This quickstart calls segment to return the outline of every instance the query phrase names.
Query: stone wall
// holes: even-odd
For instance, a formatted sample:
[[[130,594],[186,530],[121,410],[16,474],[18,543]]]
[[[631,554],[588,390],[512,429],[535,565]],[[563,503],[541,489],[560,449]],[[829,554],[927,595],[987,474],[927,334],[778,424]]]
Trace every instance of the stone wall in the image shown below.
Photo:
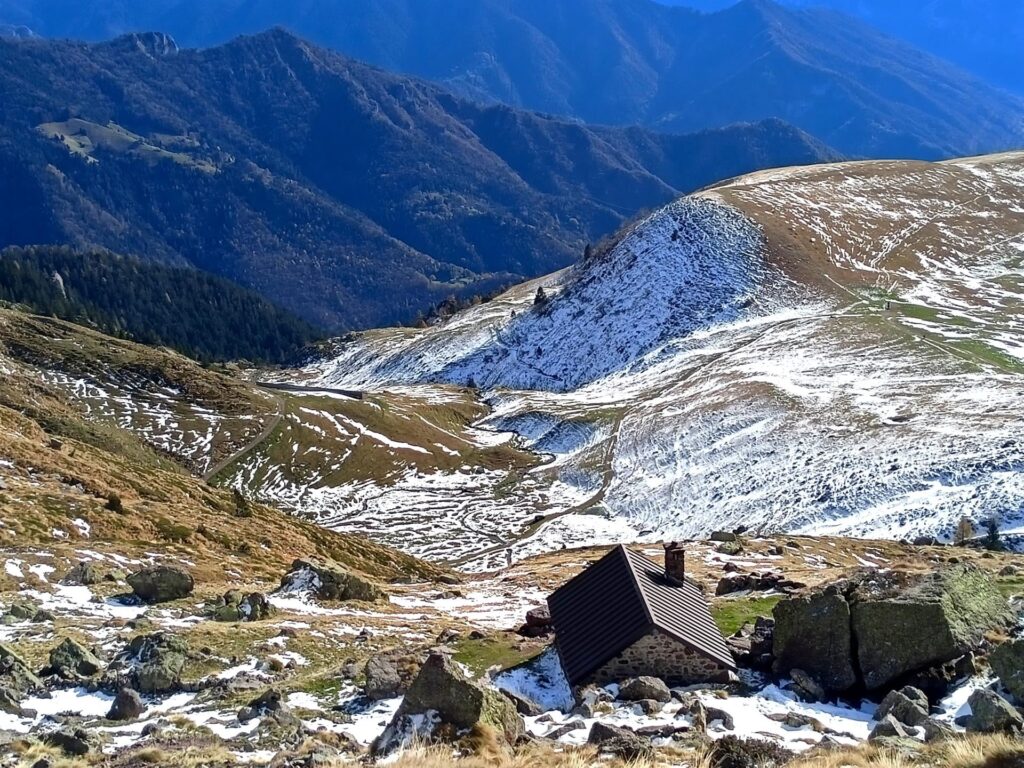
[[[642,675],[648,675],[660,678],[671,685],[683,685],[702,682],[725,682],[728,677],[728,671],[723,665],[693,651],[675,639],[659,630],[655,629],[602,666],[592,676],[593,682],[604,684]]]

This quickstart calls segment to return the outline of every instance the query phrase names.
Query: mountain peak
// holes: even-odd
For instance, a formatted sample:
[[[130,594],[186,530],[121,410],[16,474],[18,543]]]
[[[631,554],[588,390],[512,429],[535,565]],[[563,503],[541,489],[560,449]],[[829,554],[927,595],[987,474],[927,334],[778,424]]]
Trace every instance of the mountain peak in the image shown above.
[[[173,37],[168,34],[160,32],[133,32],[115,38],[105,45],[118,50],[127,51],[136,50],[152,58],[162,58],[179,53],[179,48]]]

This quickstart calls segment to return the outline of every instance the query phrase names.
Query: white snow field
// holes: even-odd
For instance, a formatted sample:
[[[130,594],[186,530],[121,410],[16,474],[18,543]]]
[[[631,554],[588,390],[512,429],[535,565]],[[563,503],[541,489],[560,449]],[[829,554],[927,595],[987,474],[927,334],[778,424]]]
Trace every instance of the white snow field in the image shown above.
[[[371,331],[342,346],[337,357],[297,373],[307,384],[436,396],[438,385],[477,386],[493,412],[478,427],[519,434],[519,444],[556,457],[522,479],[557,489],[560,481],[574,492],[552,495],[544,525],[508,526],[510,504],[523,510],[514,490],[495,502],[476,494],[474,523],[507,542],[486,546],[468,567],[489,567],[499,557],[588,542],[588,523],[594,521],[592,539],[694,536],[725,527],[898,538],[922,534],[948,535],[960,515],[999,516],[1007,530],[1024,525],[1024,446],[1018,434],[1024,395],[1024,153],[939,163],[871,162],[776,170],[737,179],[669,205],[631,229],[613,249],[562,272],[530,283],[427,329]],[[468,542],[460,555],[482,543],[457,520],[421,505],[399,485],[363,494],[364,519],[378,514],[385,528],[395,511]],[[534,293],[543,284],[549,300],[535,307]],[[417,487],[443,481],[419,478]]]

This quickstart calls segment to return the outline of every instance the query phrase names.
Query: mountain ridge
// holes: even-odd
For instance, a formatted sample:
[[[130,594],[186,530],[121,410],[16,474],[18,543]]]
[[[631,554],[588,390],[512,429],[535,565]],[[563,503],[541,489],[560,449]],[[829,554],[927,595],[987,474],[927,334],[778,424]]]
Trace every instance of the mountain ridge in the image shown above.
[[[0,86],[4,130],[0,134],[0,193],[13,215],[0,224],[0,244],[66,243],[83,249],[97,246],[179,265],[190,264],[231,279],[321,326],[336,329],[408,322],[451,294],[471,297],[563,265],[636,210],[662,204],[680,193],[753,168],[834,158],[836,154],[801,132],[776,121],[690,136],[674,136],[629,129],[588,127],[498,105],[478,106],[423,81],[397,76],[316,47],[278,29],[212,50],[179,50],[162,35],[135,35],[96,45],[35,40],[1,41]]]
[[[119,31],[162,28],[188,46],[220,44],[236,35],[282,25],[331,48],[393,70],[430,78],[474,99],[501,102],[601,124],[642,124],[662,130],[687,131],[770,117],[784,118],[849,156],[909,156],[929,159],[1015,148],[1021,145],[1024,101],[993,89],[982,81],[846,16],[840,24],[822,12],[751,0],[709,15],[648,0],[602,0],[598,3],[489,0],[456,2],[395,0],[370,5],[352,0],[333,0],[332,5],[197,3],[193,0],[170,0],[145,8],[127,3],[105,16],[75,8],[56,18],[51,34],[80,34],[97,39]],[[8,1],[7,17],[16,22],[32,15],[32,3]],[[729,71],[743,77],[722,78]],[[784,32],[785,45],[775,41]]]

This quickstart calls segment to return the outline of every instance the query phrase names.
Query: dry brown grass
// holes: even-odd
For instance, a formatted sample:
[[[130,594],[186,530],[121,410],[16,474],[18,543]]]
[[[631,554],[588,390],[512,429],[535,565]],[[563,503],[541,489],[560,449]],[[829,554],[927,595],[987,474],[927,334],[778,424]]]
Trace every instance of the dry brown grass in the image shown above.
[[[927,766],[937,768],[1016,768],[1024,764],[1024,741],[1010,736],[997,734],[960,737],[926,745],[917,753],[867,744],[852,749],[816,751],[793,762],[790,768],[909,768],[913,766]]]

